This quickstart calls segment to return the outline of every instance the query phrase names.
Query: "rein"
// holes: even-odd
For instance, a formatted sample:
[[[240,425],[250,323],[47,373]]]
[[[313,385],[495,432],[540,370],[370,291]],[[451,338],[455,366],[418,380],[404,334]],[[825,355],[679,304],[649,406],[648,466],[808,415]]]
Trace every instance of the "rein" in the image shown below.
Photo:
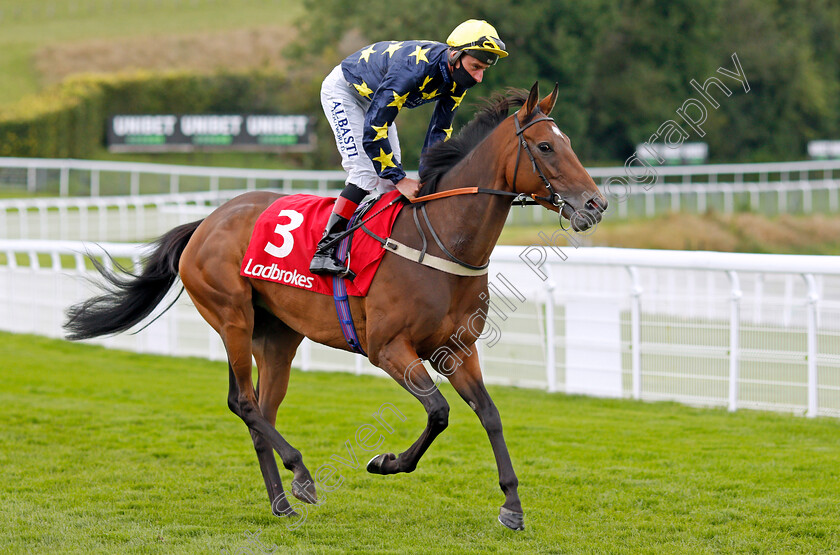
[[[533,120],[521,127],[517,116],[518,110],[514,115],[514,122],[516,134],[519,139],[512,186],[513,192],[509,192],[477,187],[468,187],[455,189],[422,196],[410,200],[411,204],[416,204],[448,197],[469,194],[491,194],[503,196],[510,196],[521,200],[516,204],[523,205],[538,205],[540,200],[559,208],[566,204],[561,195],[555,191],[549,180],[536,162],[528,144],[523,135],[524,131],[533,125],[545,121],[554,122],[553,118],[545,116]],[[540,177],[549,193],[548,197],[540,197],[535,194],[528,195],[516,192],[516,181],[522,150],[527,153],[532,165],[533,170]],[[533,200],[527,200],[529,195]]]
[[[490,262],[478,266],[472,265],[457,258],[447,249],[433,227],[428,217],[424,203],[434,200],[456,196],[475,194],[488,194],[502,196],[513,197],[512,203],[520,206],[533,205],[541,205],[541,201],[561,209],[565,205],[565,201],[560,194],[556,192],[550,182],[537,163],[523,134],[525,130],[537,123],[546,121],[553,122],[553,118],[545,116],[533,120],[521,127],[516,111],[514,115],[514,121],[518,145],[512,187],[514,192],[510,192],[478,187],[467,187],[429,194],[411,199],[407,199],[415,208],[414,218],[417,229],[423,241],[423,246],[419,254],[418,262],[422,263],[426,255],[427,243],[426,237],[417,217],[417,210],[418,204],[430,232],[437,245],[451,261],[473,272],[480,272],[488,268]],[[541,197],[534,194],[516,193],[516,182],[521,154],[523,149],[528,155],[535,173],[539,175],[549,193],[548,197]],[[326,246],[330,246],[361,227],[366,231],[364,224],[393,204],[406,197],[397,197],[385,207],[349,228],[331,241]]]
[[[538,197],[534,194],[530,195],[533,200],[528,200],[528,195],[521,193],[515,193],[484,188],[476,187],[465,187],[426,195],[408,200],[412,204],[418,204],[449,197],[471,194],[488,194],[514,197],[514,203],[521,206],[530,205],[536,205],[540,204],[535,200],[543,200],[549,203],[550,199],[543,197]]]
[[[514,202],[522,206],[529,205],[539,205],[541,201],[545,202],[561,209],[565,203],[561,195],[557,193],[537,163],[523,134],[525,130],[537,123],[545,121],[554,122],[553,118],[545,116],[533,120],[521,127],[516,111],[514,115],[514,121],[518,145],[512,186],[513,192],[502,191],[477,187],[460,188],[422,196],[409,200],[413,204],[419,204],[426,224],[435,242],[448,258],[457,264],[470,270],[478,271],[486,269],[489,265],[489,260],[485,264],[478,266],[472,265],[457,258],[446,248],[434,229],[426,211],[425,202],[455,196],[471,194],[488,194],[514,197]],[[521,154],[523,149],[528,155],[535,173],[539,175],[549,193],[548,197],[540,197],[535,194],[530,194],[531,200],[527,200],[528,196],[523,193],[516,192],[516,182]],[[414,220],[418,231],[423,241],[423,247],[421,253],[421,259],[426,250],[427,241],[416,215],[417,211],[415,206]]]

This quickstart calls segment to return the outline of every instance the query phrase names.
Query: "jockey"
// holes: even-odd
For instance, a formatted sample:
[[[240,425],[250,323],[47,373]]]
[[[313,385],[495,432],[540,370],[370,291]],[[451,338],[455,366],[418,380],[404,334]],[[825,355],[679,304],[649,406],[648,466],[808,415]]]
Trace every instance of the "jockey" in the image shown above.
[[[486,69],[508,54],[494,27],[484,20],[467,20],[454,29],[445,43],[419,40],[379,42],[368,46],[347,57],[323,80],[320,103],[334,132],[343,167],[348,174],[345,187],[336,202],[310,266],[310,271],[315,274],[347,275],[348,269],[334,257],[337,245],[324,246],[344,231],[357,206],[370,191],[382,193],[397,189],[407,198],[413,198],[419,192],[420,182],[407,176],[400,163],[400,148],[394,121],[403,107],[412,108],[433,101],[437,101],[426,136],[423,151],[433,144],[450,138],[455,111],[464,99],[467,89],[482,81]]]

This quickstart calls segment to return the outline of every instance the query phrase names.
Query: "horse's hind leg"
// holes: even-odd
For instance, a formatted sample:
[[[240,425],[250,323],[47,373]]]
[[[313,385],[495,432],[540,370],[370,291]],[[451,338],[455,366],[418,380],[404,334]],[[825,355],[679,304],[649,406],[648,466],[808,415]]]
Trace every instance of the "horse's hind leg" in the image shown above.
[[[279,455],[285,467],[294,473],[297,484],[307,490],[307,496],[300,495],[301,500],[311,503],[315,503],[314,482],[309,471],[304,464],[300,452],[289,444],[263,415],[258,403],[251,376],[251,338],[249,333],[247,340],[238,333],[228,332],[224,337],[229,359],[230,385],[228,397],[228,407],[243,420],[251,433],[259,436],[268,443]],[[266,387],[265,395],[269,395],[270,387]],[[293,494],[299,493],[293,486]],[[247,348],[247,359],[243,357]]]
[[[258,402],[252,379],[252,338],[254,330],[255,309],[252,303],[252,290],[250,284],[238,275],[238,267],[216,258],[213,254],[226,252],[215,244],[207,260],[202,260],[201,268],[184,271],[185,260],[195,256],[187,249],[181,259],[181,275],[185,288],[202,316],[219,334],[226,348],[229,363],[230,383],[228,395],[228,405],[231,411],[242,419],[251,431],[261,436],[279,455],[285,467],[294,472],[296,481],[304,487],[313,489],[312,495],[302,497],[303,501],[314,502],[314,481],[304,464],[300,452],[289,444],[263,415]],[[203,271],[203,267],[214,268],[214,272]],[[190,259],[190,264],[197,265]]]
[[[278,408],[285,396],[287,389],[291,364],[295,352],[303,337],[291,329],[265,310],[256,307],[253,340],[253,350],[259,373],[257,392],[260,411],[267,421],[276,428],[276,416]],[[278,516],[295,514],[287,500],[282,485],[272,447],[259,433],[250,430],[273,512]],[[306,483],[305,467],[301,465],[297,468],[288,468],[296,473],[292,483],[292,495],[306,502],[314,502],[316,497],[313,483]]]

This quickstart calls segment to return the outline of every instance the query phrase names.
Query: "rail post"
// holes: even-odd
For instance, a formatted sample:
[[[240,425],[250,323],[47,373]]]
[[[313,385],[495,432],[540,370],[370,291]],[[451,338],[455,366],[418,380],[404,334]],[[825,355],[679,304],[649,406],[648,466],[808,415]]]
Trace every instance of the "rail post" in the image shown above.
[[[140,194],[140,179],[139,172],[133,171],[130,175],[130,196],[136,196]]]
[[[557,392],[556,364],[555,335],[555,323],[554,300],[553,291],[557,288],[552,276],[550,264],[545,267],[548,278],[545,283],[545,291],[546,295],[545,308],[545,326],[546,372],[547,388],[548,392]]]
[[[91,176],[90,197],[98,197],[100,194],[100,174],[99,170],[91,170]]]
[[[27,170],[27,191],[30,193],[35,193],[37,188],[37,170],[34,166],[30,166]]]
[[[627,266],[626,268],[631,278],[631,358],[632,392],[633,398],[637,400],[641,399],[642,385],[641,358],[641,328],[640,323],[641,301],[641,297],[643,290],[640,284],[638,270],[635,266]]]
[[[729,278],[731,287],[730,304],[730,333],[729,356],[729,394],[728,409],[731,413],[737,410],[737,404],[739,388],[739,383],[740,374],[739,370],[740,350],[740,303],[742,296],[742,291],[740,285],[740,281],[737,272],[729,270],[727,274]]]
[[[69,196],[69,167],[63,165],[60,170],[59,194],[61,197],[65,197]]]
[[[808,387],[808,407],[806,416],[812,418],[818,416],[818,391],[817,342],[817,314],[819,295],[817,284],[813,274],[803,275],[808,288],[807,307],[807,365]]]

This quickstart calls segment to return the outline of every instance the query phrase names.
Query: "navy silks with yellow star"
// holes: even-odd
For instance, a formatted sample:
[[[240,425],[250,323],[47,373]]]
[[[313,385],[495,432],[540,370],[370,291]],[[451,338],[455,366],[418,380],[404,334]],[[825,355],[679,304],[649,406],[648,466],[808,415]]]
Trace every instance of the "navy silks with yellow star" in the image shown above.
[[[379,176],[397,183],[406,175],[391,149],[388,139],[388,129],[403,107],[411,108],[433,101],[437,101],[426,136],[423,149],[451,136],[454,114],[466,94],[466,89],[455,84],[449,74],[446,44],[430,41],[386,41],[370,45],[347,57],[341,64],[344,76],[360,96],[372,101],[366,113],[363,135],[363,146]]]

